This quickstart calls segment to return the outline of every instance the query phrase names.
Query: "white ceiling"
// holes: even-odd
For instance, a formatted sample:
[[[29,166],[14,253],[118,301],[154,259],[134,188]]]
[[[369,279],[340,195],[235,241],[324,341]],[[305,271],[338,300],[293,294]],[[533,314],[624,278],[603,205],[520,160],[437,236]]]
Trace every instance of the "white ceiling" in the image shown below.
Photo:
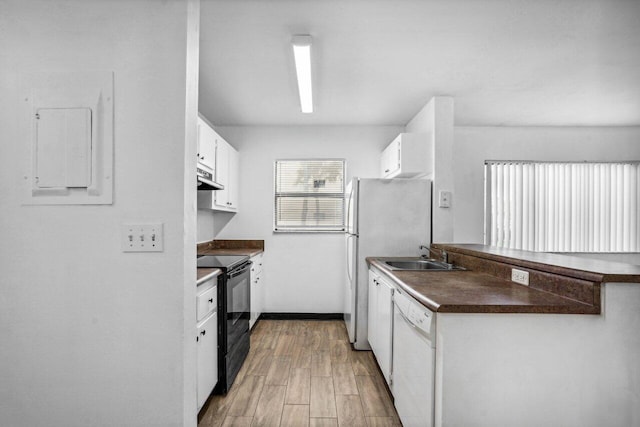
[[[455,97],[455,125],[640,125],[640,1],[606,0],[297,0],[201,0],[200,111],[216,125],[404,125],[434,95],[447,95]],[[300,113],[290,40],[293,34],[313,35],[314,114]]]

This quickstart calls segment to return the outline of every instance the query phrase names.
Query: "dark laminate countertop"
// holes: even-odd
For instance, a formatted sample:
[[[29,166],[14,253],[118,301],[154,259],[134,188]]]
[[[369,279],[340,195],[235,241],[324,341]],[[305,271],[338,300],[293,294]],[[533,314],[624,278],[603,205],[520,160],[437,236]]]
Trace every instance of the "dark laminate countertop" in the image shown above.
[[[452,313],[557,313],[596,314],[600,312],[600,307],[525,286],[478,271],[404,271],[387,269],[382,261],[393,258],[367,258],[367,262],[385,273],[401,288],[432,311]]]
[[[431,246],[437,250],[442,249],[489,260],[497,261],[556,274],[592,280],[598,280],[603,283],[610,282],[633,282],[640,283],[640,266],[629,264],[573,256],[569,254],[561,254],[538,252],[501,248],[478,244],[444,244],[438,243]]]
[[[261,253],[264,252],[264,240],[213,240],[213,241],[202,243],[197,245],[197,255],[243,255],[252,257]]]
[[[244,255],[252,257],[263,252],[263,249],[251,248],[231,248],[229,249],[208,249],[198,250],[197,255]]]
[[[211,275],[219,275],[221,272],[221,270],[217,268],[197,268],[197,282],[205,281],[204,280],[204,279]]]

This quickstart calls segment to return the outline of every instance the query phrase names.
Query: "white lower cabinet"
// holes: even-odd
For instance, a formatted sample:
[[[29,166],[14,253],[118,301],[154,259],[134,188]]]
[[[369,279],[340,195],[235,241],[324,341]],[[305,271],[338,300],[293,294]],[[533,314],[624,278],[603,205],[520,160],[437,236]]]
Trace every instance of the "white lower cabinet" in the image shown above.
[[[199,411],[211,393],[217,382],[218,377],[217,342],[217,310],[199,324],[197,330],[198,334],[197,339],[197,395],[198,409]]]
[[[393,314],[393,300],[394,286],[373,270],[369,270],[368,330],[368,339],[373,352],[377,360],[381,370],[388,385],[392,387],[392,336]]]
[[[197,342],[197,406],[199,412],[217,383],[218,377],[218,321],[217,298],[217,275],[197,287],[196,302],[197,330],[196,340]]]
[[[249,327],[252,328],[262,312],[263,307],[264,289],[264,281],[262,272],[263,268],[263,253],[256,255],[251,258],[252,264],[250,272],[250,280],[251,284],[250,295],[250,318]]]

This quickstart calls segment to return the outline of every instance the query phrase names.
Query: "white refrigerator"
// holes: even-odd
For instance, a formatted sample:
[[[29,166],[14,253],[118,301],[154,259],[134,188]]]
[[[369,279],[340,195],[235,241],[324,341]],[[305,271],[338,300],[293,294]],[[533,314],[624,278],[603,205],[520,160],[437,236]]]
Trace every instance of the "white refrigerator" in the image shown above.
[[[344,318],[350,341],[357,350],[369,350],[368,335],[368,269],[365,258],[370,257],[397,256],[418,256],[420,245],[428,245],[431,240],[431,181],[424,179],[365,179],[355,178],[347,185],[345,199],[346,231],[345,235],[347,256],[346,265],[345,297]]]

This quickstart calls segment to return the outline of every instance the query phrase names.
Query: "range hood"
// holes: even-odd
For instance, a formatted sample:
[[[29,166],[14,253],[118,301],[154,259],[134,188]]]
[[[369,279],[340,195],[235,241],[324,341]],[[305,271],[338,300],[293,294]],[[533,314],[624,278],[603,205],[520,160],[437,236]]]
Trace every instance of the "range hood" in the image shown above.
[[[223,190],[224,186],[214,181],[211,173],[207,171],[197,167],[197,191],[204,191]]]

